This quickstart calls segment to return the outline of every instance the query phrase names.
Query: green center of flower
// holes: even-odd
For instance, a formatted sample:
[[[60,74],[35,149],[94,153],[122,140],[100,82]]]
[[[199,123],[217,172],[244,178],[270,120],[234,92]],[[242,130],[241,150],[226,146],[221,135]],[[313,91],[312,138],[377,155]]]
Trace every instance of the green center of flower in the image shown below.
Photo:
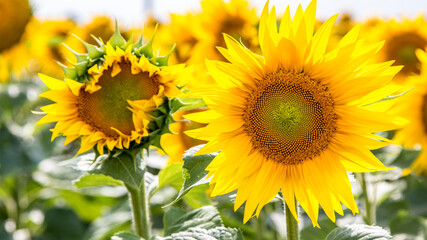
[[[418,48],[424,49],[427,44],[427,40],[416,32],[406,32],[392,38],[389,42],[386,43],[385,50],[387,54],[388,59],[392,60],[396,60],[394,65],[404,65],[404,66],[400,73],[407,75],[413,73],[419,74],[420,72],[418,68],[419,61],[416,56],[415,51]]]
[[[82,87],[79,97],[79,117],[88,124],[97,130],[102,132],[109,137],[118,137],[119,135],[112,127],[129,136],[134,128],[131,110],[129,108],[128,100],[138,100],[149,99],[158,93],[159,89],[159,83],[155,75],[150,77],[148,72],[144,72],[132,75],[130,63],[120,63],[121,72],[115,76],[111,78],[111,68],[104,71],[102,76],[99,78],[98,85],[102,87],[97,91],[92,93],[86,92]]]
[[[254,148],[261,152],[267,159],[271,159],[286,164],[298,164],[307,159],[311,159],[319,155],[328,145],[336,129],[336,121],[338,117],[334,111],[334,102],[331,95],[328,91],[326,86],[322,85],[318,80],[312,79],[303,73],[297,73],[280,69],[275,72],[270,73],[265,76],[263,80],[259,82],[257,87],[251,92],[246,100],[246,108],[243,117],[245,122],[244,129],[251,138]]]

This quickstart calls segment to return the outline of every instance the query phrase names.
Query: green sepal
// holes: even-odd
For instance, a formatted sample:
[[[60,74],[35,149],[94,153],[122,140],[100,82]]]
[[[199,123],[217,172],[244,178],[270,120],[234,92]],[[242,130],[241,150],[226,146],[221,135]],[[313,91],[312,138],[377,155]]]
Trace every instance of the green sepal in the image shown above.
[[[86,74],[87,70],[88,61],[82,61],[84,62],[79,62],[71,64],[73,65],[75,70],[76,70],[78,76],[82,76]]]
[[[122,46],[122,49],[125,50],[130,46],[132,45],[133,41],[133,33],[132,31],[131,35],[125,45]]]
[[[94,45],[88,43],[81,39],[76,35],[73,34],[73,36],[79,40],[85,47],[87,52],[88,57],[91,59],[96,59],[101,57],[104,55],[104,51],[100,48]]]
[[[174,51],[176,47],[176,44],[174,44],[167,55],[159,57],[156,58],[156,60],[155,65],[160,66],[168,66],[168,62],[169,58]]]
[[[166,116],[165,118],[165,115],[164,115],[154,118],[154,120],[158,127],[161,128],[163,127],[165,120]]]
[[[102,47],[103,45],[104,47],[104,44],[102,40],[103,39],[98,38],[95,36],[91,34],[91,37],[96,41],[98,45]]]
[[[171,110],[171,114],[172,114],[178,111],[183,107],[190,105],[192,104],[190,103],[186,103],[177,98],[173,98],[175,99],[170,100],[170,104],[169,106]]]
[[[71,68],[66,66],[63,64],[59,62],[57,62],[62,68],[64,72],[64,76],[67,78],[72,79],[77,79],[78,75],[77,70],[75,68]]]
[[[89,59],[89,58],[88,54],[82,54],[75,51],[70,47],[68,45],[64,44],[63,44],[67,49],[75,55],[76,59],[77,62],[81,62],[88,61]]]
[[[154,51],[152,46],[156,32],[157,32],[158,25],[156,25],[153,33],[151,38],[148,43],[139,48],[136,52],[143,55],[148,59],[150,59],[154,57]]]
[[[137,50],[143,46],[143,42],[142,35],[141,35],[137,42],[136,41],[133,45],[133,51],[136,52],[137,52]]]
[[[113,35],[111,37],[108,42],[111,44],[114,49],[117,47],[124,49],[123,48],[127,43],[125,39],[120,33],[117,21],[116,19],[115,24],[115,31]]]

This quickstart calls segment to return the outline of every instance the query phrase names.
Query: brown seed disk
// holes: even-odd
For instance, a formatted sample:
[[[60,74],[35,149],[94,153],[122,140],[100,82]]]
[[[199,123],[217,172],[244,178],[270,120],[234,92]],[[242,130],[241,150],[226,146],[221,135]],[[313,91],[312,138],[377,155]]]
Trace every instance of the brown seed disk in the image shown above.
[[[92,93],[85,91],[83,86],[80,90],[78,105],[78,110],[79,116],[84,122],[88,124],[96,130],[104,133],[107,137],[118,138],[119,134],[111,128],[112,127],[119,130],[126,135],[130,135],[134,127],[132,116],[132,112],[128,109],[130,107],[127,100],[138,100],[149,99],[158,93],[159,89],[159,82],[155,74],[150,77],[148,72],[143,72],[136,74],[131,74],[131,64],[123,60],[119,64],[121,68],[121,72],[112,78],[111,75],[112,67],[104,71],[97,84],[102,88]]]
[[[260,151],[266,158],[285,164],[299,164],[308,159],[312,159],[320,154],[323,150],[327,148],[336,130],[336,121],[338,117],[334,110],[334,102],[331,94],[326,86],[316,79],[313,79],[303,73],[298,73],[280,68],[277,71],[266,74],[264,78],[257,83],[255,88],[249,93],[246,99],[246,107],[243,115],[245,132],[251,137],[251,141],[254,149]]]

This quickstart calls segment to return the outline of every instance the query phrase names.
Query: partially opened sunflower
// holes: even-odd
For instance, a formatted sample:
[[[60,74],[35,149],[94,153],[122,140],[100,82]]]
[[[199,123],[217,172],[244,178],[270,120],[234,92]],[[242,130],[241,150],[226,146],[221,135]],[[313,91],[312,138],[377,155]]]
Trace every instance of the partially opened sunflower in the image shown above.
[[[397,114],[410,120],[410,124],[408,124],[403,128],[397,131],[393,139],[407,148],[413,148],[418,145],[422,147],[422,152],[412,164],[409,169],[404,170],[404,175],[414,171],[417,174],[427,174],[427,150],[426,152],[427,144],[427,54],[419,48],[416,52],[418,59],[421,63],[421,71],[420,75],[416,75],[408,78],[407,82],[409,86],[413,86],[413,89],[401,97],[401,101],[393,107],[391,111]]]
[[[206,60],[207,68],[217,84],[216,88],[193,91],[193,95],[202,95],[210,110],[183,116],[196,122],[207,123],[206,127],[186,132],[192,136],[209,142],[196,154],[203,154],[220,151],[207,168],[211,184],[215,184],[212,195],[216,196],[236,190],[235,211],[245,202],[244,222],[248,221],[254,214],[258,216],[262,208],[280,191],[296,219],[295,200],[299,203],[311,219],[314,226],[319,226],[317,222],[320,205],[331,220],[335,221],[335,212],[343,214],[342,203],[355,214],[358,209],[353,197],[347,172],[365,172],[388,170],[370,151],[388,144],[387,140],[371,133],[395,129],[404,122],[400,119],[384,112],[385,108],[372,104],[397,90],[388,84],[401,67],[392,67],[393,61],[374,64],[369,63],[384,43],[367,44],[358,38],[360,26],[356,26],[342,38],[335,49],[326,52],[328,40],[337,14],[326,21],[313,36],[313,30],[315,23],[316,1],[312,1],[305,11],[299,6],[292,21],[288,6],[278,28],[275,9],[269,11],[268,2],[262,13],[259,29],[259,40],[262,51],[262,56],[253,53],[227,34],[224,38],[227,48],[217,48],[229,62]]]
[[[51,100],[55,103],[40,108],[47,114],[37,124],[43,124],[52,122],[57,123],[52,130],[52,140],[61,135],[66,137],[65,144],[75,140],[81,138],[81,146],[78,154],[82,153],[94,148],[101,154],[107,151],[136,147],[154,145],[159,147],[160,135],[165,132],[169,132],[168,124],[173,122],[171,104],[171,100],[181,94],[178,87],[184,84],[183,71],[184,65],[167,66],[167,57],[160,57],[154,54],[151,41],[144,46],[141,39],[134,44],[131,39],[127,41],[122,37],[116,27],[116,32],[106,44],[101,42],[99,47],[85,43],[88,54],[76,54],[77,61],[72,68],[64,67],[65,81],[56,79],[40,74],[41,78],[50,90],[40,96]]]

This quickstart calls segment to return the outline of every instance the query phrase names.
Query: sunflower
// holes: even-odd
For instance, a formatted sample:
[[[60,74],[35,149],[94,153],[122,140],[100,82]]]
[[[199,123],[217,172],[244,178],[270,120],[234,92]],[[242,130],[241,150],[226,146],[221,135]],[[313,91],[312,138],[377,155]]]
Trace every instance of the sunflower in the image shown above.
[[[170,45],[176,44],[176,48],[171,57],[171,62],[182,63],[199,63],[201,59],[195,60],[193,58],[195,50],[195,46],[198,41],[198,34],[204,35],[206,30],[201,27],[199,19],[195,15],[191,13],[184,14],[186,15],[172,14],[170,16],[170,23],[165,25],[161,25],[159,29],[158,38],[162,41],[164,45]],[[191,23],[190,28],[188,23]]]
[[[312,1],[305,11],[299,6],[292,21],[288,6],[278,28],[274,6],[269,13],[268,2],[262,13],[259,29],[259,40],[263,56],[255,54],[227,34],[224,38],[227,48],[217,48],[230,63],[206,60],[207,67],[218,87],[195,91],[192,95],[202,95],[210,110],[183,116],[193,121],[207,123],[206,127],[188,131],[188,135],[208,142],[196,155],[220,151],[206,169],[214,187],[212,195],[216,196],[236,190],[235,211],[245,202],[244,223],[254,215],[258,216],[262,207],[281,191],[288,206],[296,219],[295,198],[317,227],[319,204],[331,220],[335,221],[335,212],[343,214],[341,202],[354,213],[358,212],[346,171],[361,172],[388,170],[369,150],[386,146],[389,141],[371,133],[394,129],[401,125],[404,121],[385,112],[383,105],[374,104],[396,90],[395,86],[385,86],[402,67],[392,67],[392,61],[370,65],[370,60],[384,43],[368,44],[358,39],[359,25],[344,36],[335,49],[326,52],[327,43],[337,14],[326,21],[313,36],[313,30],[315,23],[316,1]]]
[[[420,73],[419,66],[420,63],[415,54],[415,50],[419,48],[424,49],[427,45],[427,23],[423,16],[421,16],[413,20],[409,19],[404,19],[400,21],[395,20],[383,21],[369,21],[364,28],[366,29],[365,34],[366,39],[373,42],[385,39],[385,45],[378,55],[378,62],[392,60],[396,60],[394,65],[402,65],[404,66],[397,76],[396,80],[401,83],[404,81],[406,76]]]
[[[67,49],[62,44],[66,39],[70,31],[75,27],[75,23],[70,20],[49,20],[45,21],[32,21],[29,27],[30,29],[29,37],[31,41],[30,49],[36,59],[39,66],[39,72],[57,77],[63,77],[61,66],[56,62],[61,62],[66,63]]]
[[[186,150],[190,149],[190,148],[207,142],[189,137],[184,132],[188,130],[204,127],[207,124],[202,124],[184,119],[182,115],[203,111],[202,109],[192,109],[190,110],[183,110],[178,112],[174,114],[175,123],[170,124],[169,128],[173,134],[164,134],[161,139],[161,145],[165,150],[169,157],[168,164],[182,162],[182,157]]]
[[[225,47],[225,42],[222,34],[225,33],[236,38],[238,37],[248,49],[256,50],[258,46],[256,35],[257,34],[256,27],[258,20],[256,13],[255,8],[249,6],[249,2],[242,0],[231,0],[227,2],[223,0],[205,0],[201,2],[202,8],[202,12],[196,16],[200,19],[201,25],[204,29],[208,30],[206,33],[198,35],[199,41],[199,51],[193,54],[199,55],[199,60],[203,62],[205,58],[219,60],[225,60],[222,55],[217,52],[215,47],[218,46]],[[211,20],[215,18],[215,22]]]
[[[14,1],[0,0],[0,15],[3,19],[0,25],[0,35],[2,38],[0,41],[0,82],[5,82],[9,80],[11,72],[14,72],[16,76],[29,61],[28,52],[26,49],[25,44],[23,39],[25,35],[27,26],[32,16],[32,11],[30,6],[28,0],[20,0]]]
[[[427,174],[427,153],[425,150],[427,147],[427,83],[426,85],[427,77],[427,53],[419,49],[415,52],[422,65],[420,75],[409,77],[408,81],[408,85],[415,87],[413,89],[401,97],[401,101],[392,108],[393,113],[406,118],[411,122],[403,128],[397,131],[394,137],[395,141],[402,144],[407,148],[413,148],[420,145],[424,151],[421,153],[406,172],[414,171],[418,174]]]
[[[52,140],[61,135],[66,136],[65,145],[81,137],[81,146],[78,154],[85,152],[95,147],[100,154],[104,154],[104,146],[110,151],[114,149],[128,149],[135,145],[148,144],[156,145],[156,141],[160,141],[160,134],[167,131],[167,125],[172,122],[171,110],[167,107],[171,105],[170,99],[179,96],[181,92],[177,86],[183,83],[181,75],[184,65],[166,66],[167,58],[156,56],[151,48],[151,43],[142,46],[142,40],[132,44],[131,40],[127,41],[120,35],[117,28],[115,33],[107,43],[98,47],[85,43],[88,54],[76,54],[78,61],[73,69],[64,67],[65,81],[56,79],[40,74],[41,78],[50,90],[40,95],[55,102],[40,109],[47,114],[36,124],[57,123],[52,130]]]
[[[0,15],[3,19],[0,24],[0,35],[2,38],[0,41],[0,53],[10,48],[19,42],[32,15],[31,8],[29,4],[28,0],[18,0],[14,1],[4,0],[0,0]]]

